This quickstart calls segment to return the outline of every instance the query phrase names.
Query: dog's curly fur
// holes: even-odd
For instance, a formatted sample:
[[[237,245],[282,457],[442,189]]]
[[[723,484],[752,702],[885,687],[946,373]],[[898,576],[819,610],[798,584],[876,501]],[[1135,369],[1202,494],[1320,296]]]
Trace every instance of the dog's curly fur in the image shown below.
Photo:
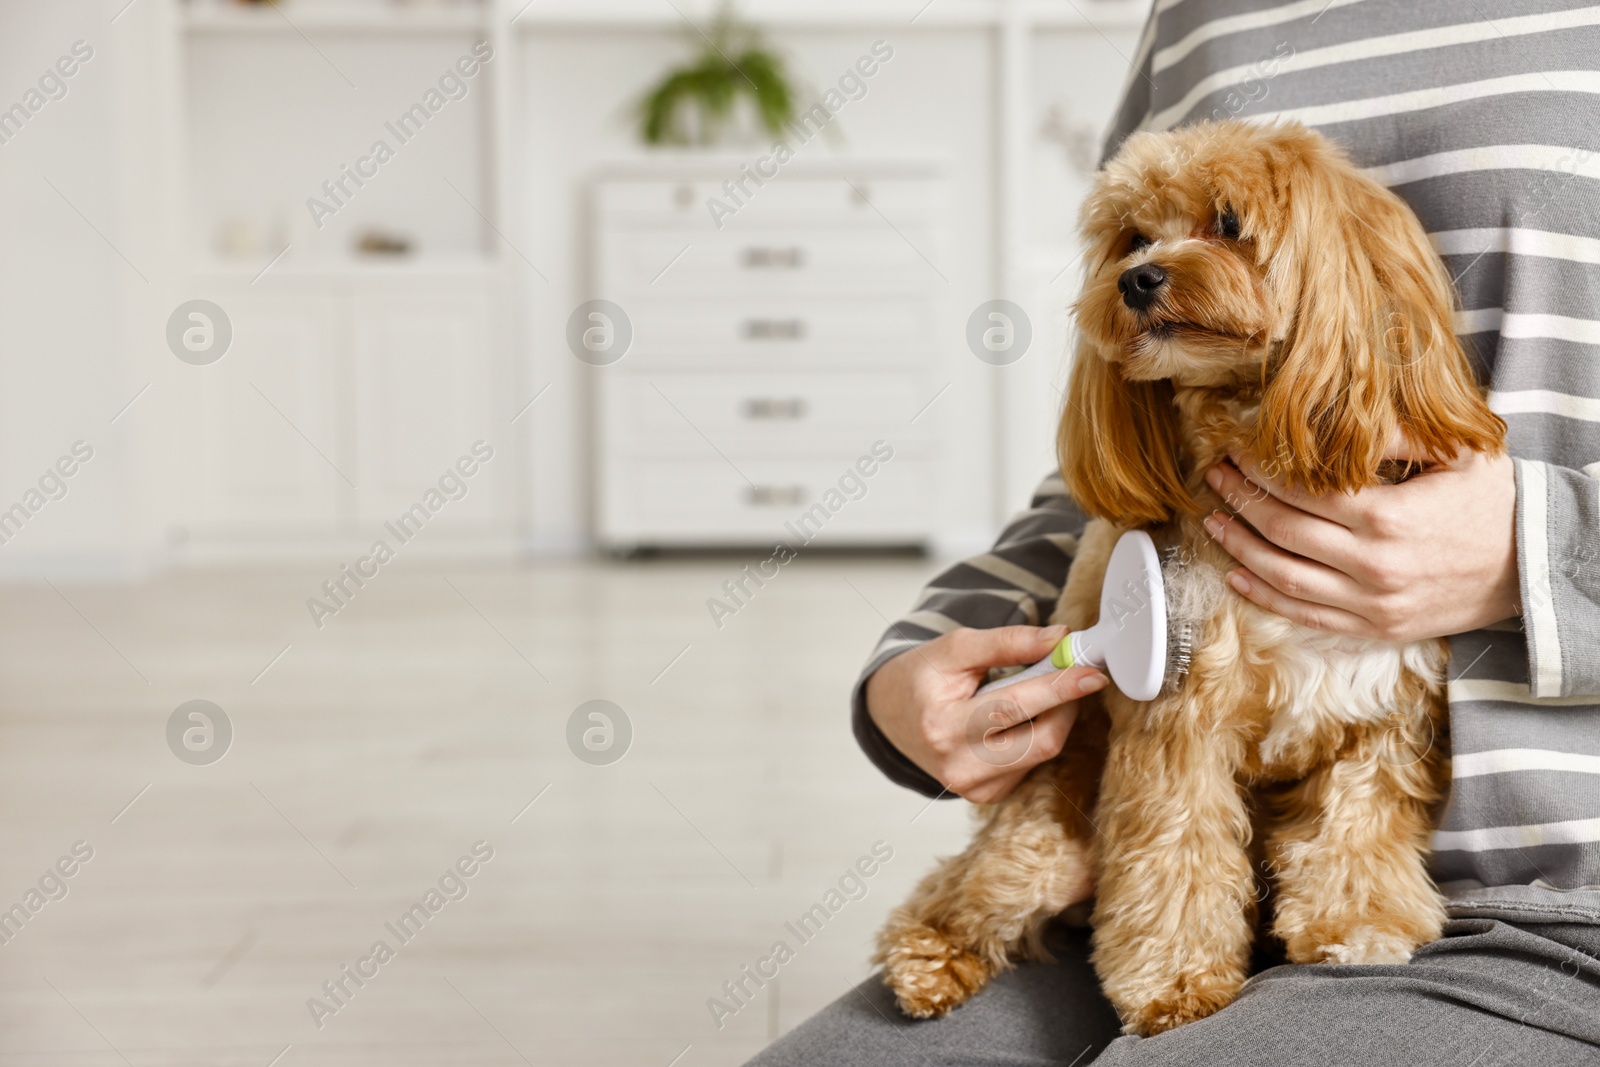
[[[1409,209],[1304,126],[1224,122],[1133,136],[1103,171],[1081,214],[1088,276],[1076,309],[1080,336],[1059,436],[1061,470],[1071,496],[1091,514],[1053,620],[1078,629],[1093,624],[1110,547],[1126,528],[1161,528],[1187,563],[1169,571],[1169,598],[1198,610],[1191,670],[1177,690],[1140,703],[1111,688],[1084,701],[1066,751],[1033,771],[1005,802],[985,808],[972,845],[928,876],[880,935],[877,958],[905,1013],[922,1018],[950,1011],[1016,958],[1041,955],[1040,930],[1064,909],[1093,895],[1093,964],[1128,1033],[1151,1035],[1211,1014],[1231,1002],[1245,980],[1264,887],[1271,891],[1270,928],[1293,963],[1397,962],[1439,935],[1445,912],[1424,864],[1434,808],[1446,784],[1443,639],[1406,643],[1346,637],[1298,626],[1228,591],[1222,577],[1234,564],[1203,529],[1201,517],[1225,506],[1203,473],[1242,448],[1296,493],[1354,492],[1385,480],[1385,454],[1399,430],[1424,456],[1503,451],[1505,424],[1489,410],[1453,332],[1450,279]],[[1166,272],[1153,304],[1136,310],[1118,289],[1125,272],[1149,263]]]

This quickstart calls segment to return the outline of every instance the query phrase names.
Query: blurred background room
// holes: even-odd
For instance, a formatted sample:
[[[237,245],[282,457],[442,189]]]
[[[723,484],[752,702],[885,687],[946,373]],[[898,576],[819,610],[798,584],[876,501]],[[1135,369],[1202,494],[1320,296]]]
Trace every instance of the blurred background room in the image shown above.
[[[849,692],[877,637],[949,559],[981,552],[1051,468],[1078,265],[1073,222],[1150,4],[1143,0],[506,0],[0,0],[0,910],[0,1066],[737,1065],[868,975],[872,933],[935,857],[961,846],[969,825],[963,802],[931,803],[882,779],[851,739]]]

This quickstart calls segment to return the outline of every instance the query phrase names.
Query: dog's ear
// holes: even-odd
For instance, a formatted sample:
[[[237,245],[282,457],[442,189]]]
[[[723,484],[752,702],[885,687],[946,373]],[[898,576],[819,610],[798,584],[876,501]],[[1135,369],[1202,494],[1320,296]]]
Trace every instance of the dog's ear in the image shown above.
[[[1309,160],[1286,184],[1288,217],[1280,250],[1298,288],[1292,327],[1268,365],[1253,449],[1274,475],[1314,493],[1354,492],[1373,484],[1396,429],[1402,429],[1419,450],[1438,459],[1452,458],[1461,447],[1497,452],[1503,445],[1504,423],[1488,409],[1452,328],[1453,297],[1450,282],[1418,222],[1401,201],[1336,157]]]
[[[1088,341],[1080,340],[1076,351],[1058,434],[1058,459],[1068,494],[1088,513],[1128,528],[1169,522],[1177,512],[1193,513],[1198,507],[1186,489],[1180,462],[1180,445],[1171,385],[1168,381],[1126,381],[1116,367],[1101,356]]]
[[[1354,211],[1366,222],[1355,231],[1365,257],[1373,266],[1382,313],[1373,342],[1379,359],[1389,372],[1388,389],[1401,430],[1422,453],[1446,461],[1463,448],[1493,454],[1504,450],[1506,423],[1488,407],[1468,358],[1454,332],[1455,293],[1446,268],[1429,243],[1421,223],[1398,197],[1363,179]]]

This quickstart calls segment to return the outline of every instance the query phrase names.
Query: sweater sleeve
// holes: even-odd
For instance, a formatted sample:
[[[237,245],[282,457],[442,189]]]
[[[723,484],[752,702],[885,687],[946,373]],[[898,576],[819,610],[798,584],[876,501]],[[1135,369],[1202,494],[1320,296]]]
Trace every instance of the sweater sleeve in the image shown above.
[[[1519,459],[1515,464],[1517,488],[1516,537],[1524,629],[1526,633],[1532,694],[1536,697],[1600,696],[1600,482],[1583,472],[1546,463]]]
[[[938,575],[922,592],[912,611],[892,624],[883,635],[853,689],[852,709],[854,734],[868,758],[894,782],[935,798],[946,793],[942,784],[912,763],[890,743],[866,712],[865,687],[870,676],[887,661],[939,635],[961,627],[989,628],[1007,625],[1044,625],[1053,610],[1087,519],[1067,495],[1060,477],[1053,474],[1038,487],[1028,509],[1013,518],[989,553],[957,563]]]

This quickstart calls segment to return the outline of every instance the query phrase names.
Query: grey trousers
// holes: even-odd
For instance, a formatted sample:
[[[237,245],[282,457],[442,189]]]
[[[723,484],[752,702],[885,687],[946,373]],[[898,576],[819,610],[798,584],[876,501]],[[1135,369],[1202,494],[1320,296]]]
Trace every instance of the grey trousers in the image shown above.
[[[1213,1016],[1149,1039],[1122,1036],[1114,1010],[1101,994],[1089,962],[1086,930],[1051,931],[1057,962],[1022,964],[943,1019],[919,1022],[904,1018],[876,975],[756,1056],[749,1067],[964,1067],[1213,1065],[1243,1067],[1600,1067],[1600,926],[1560,923],[1512,924],[1490,919],[1458,919],[1449,924],[1442,939],[1421,948],[1407,965],[1276,965],[1254,974],[1235,1003]]]

